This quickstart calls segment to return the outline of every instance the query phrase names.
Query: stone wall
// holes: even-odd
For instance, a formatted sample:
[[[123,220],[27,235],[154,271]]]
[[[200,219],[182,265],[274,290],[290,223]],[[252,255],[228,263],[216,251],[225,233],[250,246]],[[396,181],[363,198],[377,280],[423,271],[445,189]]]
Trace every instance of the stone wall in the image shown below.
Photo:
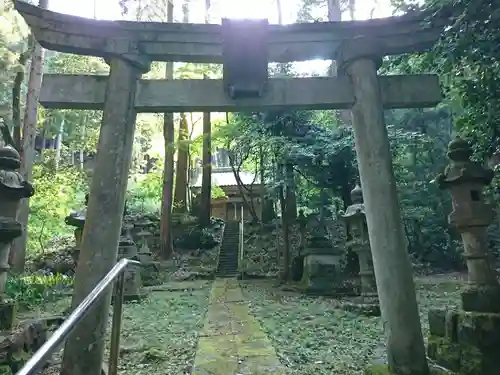
[[[45,343],[51,331],[55,330],[62,322],[64,318],[59,317],[50,318],[30,321],[21,323],[11,331],[7,332],[0,332],[0,374],[5,375],[16,374],[31,356],[35,352]]]

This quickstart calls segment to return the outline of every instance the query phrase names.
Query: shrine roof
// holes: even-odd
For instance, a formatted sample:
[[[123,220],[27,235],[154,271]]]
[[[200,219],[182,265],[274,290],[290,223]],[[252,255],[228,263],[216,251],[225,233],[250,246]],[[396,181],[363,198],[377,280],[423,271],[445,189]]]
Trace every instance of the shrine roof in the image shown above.
[[[212,184],[221,187],[225,187],[236,186],[238,185],[231,167],[222,167],[220,168],[214,168],[212,171]],[[244,171],[240,171],[239,175],[244,185],[251,185],[252,183],[255,185],[259,185],[260,183],[259,177],[254,174],[255,173]],[[201,172],[197,178],[191,186],[191,187],[196,188],[200,188],[202,185],[202,176]]]

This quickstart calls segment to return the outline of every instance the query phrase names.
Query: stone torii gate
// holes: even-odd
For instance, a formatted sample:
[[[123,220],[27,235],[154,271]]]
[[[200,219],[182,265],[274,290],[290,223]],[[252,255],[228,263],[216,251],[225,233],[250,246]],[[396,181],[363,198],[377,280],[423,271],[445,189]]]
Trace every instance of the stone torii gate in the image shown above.
[[[90,20],[43,10],[18,0],[15,5],[43,47],[57,51],[104,57],[111,67],[109,76],[45,75],[39,102],[48,108],[103,109],[103,114],[96,161],[78,267],[73,305],[78,304],[116,262],[118,244],[137,112],[203,112],[278,109],[351,109],[357,156],[366,210],[368,228],[384,326],[387,334],[389,363],[394,373],[425,375],[427,367],[420,324],[419,319],[410,262],[407,253],[383,110],[393,108],[432,107],[442,99],[437,77],[430,75],[381,77],[377,73],[383,56],[428,50],[436,41],[442,32],[439,25],[422,25],[423,16],[417,14],[378,20],[273,26],[263,22],[224,21],[223,25],[177,24]],[[81,324],[66,346],[63,364],[63,375],[96,375],[100,372],[109,299],[96,306],[95,313]],[[141,80],[141,74],[147,72],[153,60],[165,61],[224,64],[224,80]],[[340,77],[268,79],[267,62],[303,61],[314,58],[335,59],[340,63]]]

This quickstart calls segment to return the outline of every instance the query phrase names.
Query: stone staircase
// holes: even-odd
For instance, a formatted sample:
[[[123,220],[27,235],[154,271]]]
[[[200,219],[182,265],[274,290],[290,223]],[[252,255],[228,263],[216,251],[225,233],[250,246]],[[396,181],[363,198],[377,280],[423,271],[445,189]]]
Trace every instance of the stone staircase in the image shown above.
[[[239,222],[235,221],[227,221],[225,225],[224,233],[221,246],[216,274],[217,277],[233,277],[237,275],[238,263],[239,232]]]

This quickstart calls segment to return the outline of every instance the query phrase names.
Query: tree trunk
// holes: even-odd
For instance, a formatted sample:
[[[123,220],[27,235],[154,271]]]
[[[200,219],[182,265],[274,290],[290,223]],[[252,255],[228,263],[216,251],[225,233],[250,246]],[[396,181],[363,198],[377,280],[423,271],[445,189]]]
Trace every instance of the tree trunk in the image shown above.
[[[259,152],[259,164],[260,174],[261,196],[261,220],[262,224],[269,223],[276,218],[276,214],[274,208],[274,203],[271,198],[270,200],[267,196],[266,186],[265,181],[265,158],[264,151],[262,147],[260,147]]]
[[[59,132],[56,139],[56,146],[55,165],[55,169],[57,170],[59,166],[60,162],[61,153],[61,149],[63,138],[64,129],[65,123],[65,118],[64,116],[61,122]]]
[[[40,162],[43,163],[43,156],[45,152],[45,146],[47,142],[45,141],[45,137],[47,134],[47,128],[46,130],[47,124],[44,122],[42,126],[42,131],[40,134],[40,141],[41,139],[40,146],[40,150],[38,150],[38,152],[40,155]]]
[[[31,181],[35,156],[35,141],[37,125],[38,103],[43,73],[44,50],[38,43],[34,42],[34,46],[28,84],[28,88],[24,118],[22,137],[21,162],[21,167],[20,171],[25,180]],[[27,240],[27,228],[29,212],[29,199],[23,199],[20,203],[17,219],[24,227],[22,235],[15,240],[12,245],[11,250],[13,254],[11,267],[13,271],[19,273],[24,272]],[[39,7],[46,9],[48,6],[48,0],[39,0]]]
[[[293,164],[287,163],[285,167],[286,181],[286,205],[287,209],[286,212],[287,218],[289,223],[295,221],[297,217],[297,200],[295,186],[295,177],[293,168]]]
[[[21,138],[21,90],[25,75],[25,66],[28,60],[32,54],[34,39],[31,33],[28,38],[28,45],[27,50],[22,53],[21,54],[18,61],[20,66],[19,70],[16,74],[12,90],[12,105],[13,135],[13,139],[15,148],[19,151],[22,149]]]
[[[281,218],[283,237],[283,250],[281,259],[281,267],[280,278],[284,281],[288,280],[289,270],[290,256],[289,225],[290,221],[287,216],[288,207],[287,206],[287,201],[285,195],[284,187],[280,184],[278,194],[281,207]],[[284,166],[278,167],[281,169],[280,174],[282,177],[284,170]]]
[[[208,112],[203,113],[203,150],[202,161],[203,165],[202,174],[202,183],[200,201],[199,223],[203,226],[207,226],[210,224],[211,210],[211,176],[212,172],[211,155],[211,114]],[[205,23],[209,23],[209,11],[211,3],[211,0],[205,0]],[[204,79],[208,79],[208,75],[204,75]]]
[[[188,157],[187,147],[186,142],[189,130],[186,115],[185,113],[181,113],[181,117],[179,125],[178,145],[176,174],[175,193],[173,212],[186,213],[187,211],[187,204],[186,200],[187,194],[187,179]]]
[[[200,214],[199,221],[202,226],[207,226],[210,224],[211,208],[211,175],[212,171],[211,156],[211,118],[210,113],[203,113],[203,154],[202,161],[203,165],[202,174],[202,183],[200,201]]]
[[[164,124],[163,129],[165,153],[163,175],[163,187],[162,196],[160,240],[161,247],[160,254],[163,259],[168,259],[173,255],[172,233],[172,203],[173,193],[174,171],[174,120],[173,113],[164,113]],[[166,67],[166,79],[173,80],[173,62],[167,62]],[[167,9],[167,22],[173,22],[173,2],[169,1]]]

